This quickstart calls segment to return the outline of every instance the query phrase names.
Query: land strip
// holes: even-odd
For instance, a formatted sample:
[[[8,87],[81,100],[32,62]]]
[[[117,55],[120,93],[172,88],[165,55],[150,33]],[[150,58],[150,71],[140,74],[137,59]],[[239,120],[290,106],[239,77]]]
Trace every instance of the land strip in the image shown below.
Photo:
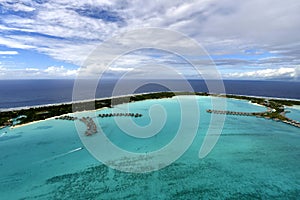
[[[204,93],[186,92],[157,92],[153,93],[141,94],[136,94],[119,97],[114,97],[105,99],[90,101],[70,103],[56,105],[36,107],[32,108],[17,110],[4,111],[0,112],[0,128],[8,126],[18,125],[46,119],[54,117],[61,119],[74,120],[69,117],[58,117],[69,113],[92,110],[98,109],[106,107],[112,107],[119,104],[125,103],[145,100],[150,99],[155,99],[170,98],[174,96],[183,95],[215,96],[218,97],[231,98],[235,99],[246,100],[266,107],[267,111],[266,112],[251,114],[248,113],[244,115],[254,115],[258,117],[262,117],[284,122],[285,123],[299,127],[299,122],[288,118],[285,115],[286,112],[284,106],[300,105],[300,101],[292,100],[277,99],[258,97],[253,97],[237,95],[215,94]],[[227,111],[232,113],[230,114],[235,114],[235,111]]]

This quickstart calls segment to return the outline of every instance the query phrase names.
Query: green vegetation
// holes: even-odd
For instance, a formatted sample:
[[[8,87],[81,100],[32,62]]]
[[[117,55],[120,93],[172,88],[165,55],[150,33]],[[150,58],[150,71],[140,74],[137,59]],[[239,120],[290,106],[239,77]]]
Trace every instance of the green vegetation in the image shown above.
[[[284,111],[284,106],[287,106],[300,105],[300,101],[292,100],[271,99],[267,99],[256,97],[241,96],[233,95],[223,95],[224,97],[238,99],[251,101],[252,103],[256,103],[267,107],[270,110],[275,110],[272,112],[268,112],[270,113],[269,117],[273,118],[280,117],[281,120],[283,118],[278,115],[282,115],[282,114]]]
[[[48,106],[44,106],[27,109],[18,110],[12,111],[6,111],[0,112],[0,127],[5,126],[9,126],[13,125],[12,121],[19,116],[26,116],[19,119],[17,124],[23,124],[28,123],[34,121],[43,120],[48,118],[70,113],[77,111],[92,110],[101,108],[106,107],[111,107],[111,105],[116,105],[129,102],[150,99],[170,98],[176,95],[171,92],[158,92],[160,93],[155,93],[136,95],[130,96],[120,97],[109,99],[100,100],[83,102],[71,104],[65,104]]]
[[[265,100],[264,98],[254,97],[243,96],[233,95],[220,95],[227,98],[232,98],[242,100],[247,100],[252,102],[253,103],[261,104],[261,105],[263,104]]]
[[[300,105],[300,101],[287,100],[271,99],[267,99],[255,97],[242,96],[236,95],[220,95],[204,93],[184,92],[159,92],[155,93],[142,94],[120,97],[111,98],[100,100],[84,102],[70,104],[65,104],[48,106],[44,106],[26,109],[11,111],[6,111],[0,112],[0,127],[13,125],[13,122],[17,117],[24,116],[24,117],[19,118],[17,124],[23,124],[28,123],[34,121],[41,120],[77,111],[92,110],[101,108],[105,107],[109,107],[120,104],[125,103],[150,99],[155,99],[170,98],[176,95],[188,95],[211,96],[215,96],[238,99],[243,100],[247,100],[267,107],[269,111],[264,113],[263,117],[276,118],[280,120],[286,120],[283,114],[284,110],[284,106]]]
[[[244,113],[241,115],[249,116],[253,116],[262,117],[268,119],[272,119],[276,121],[281,121],[287,124],[295,126],[300,128],[300,122],[298,122],[285,116],[286,112],[284,106],[287,106],[300,105],[300,101],[292,100],[271,99],[271,98],[250,97],[249,96],[229,95],[212,95],[215,96],[238,99],[251,101],[252,103],[256,103],[264,106],[267,107],[267,111],[260,113]],[[221,113],[222,115],[222,110],[221,112],[217,111],[208,110],[209,113]],[[223,114],[227,114],[229,112],[224,110]]]
[[[157,99],[166,98],[170,98],[176,95],[174,94],[176,93],[168,92],[160,92],[158,93],[154,93],[144,94],[133,96],[129,99],[132,101],[139,101],[149,99]]]
[[[291,100],[287,100],[275,99],[270,100],[272,101],[279,104],[287,106],[300,105],[300,101]]]
[[[235,95],[234,95],[217,95],[219,96],[223,96],[229,98],[239,99],[244,100],[248,100],[254,103],[256,103],[263,104],[265,100],[266,101],[273,102],[273,105],[287,106],[300,105],[300,101],[294,100],[275,99],[268,98],[254,97],[245,96]]]
[[[236,99],[245,100],[251,101],[252,103],[256,103],[264,106],[268,108],[268,111],[261,114],[259,115],[262,117],[279,120],[285,121],[283,120],[288,120],[284,115],[284,106],[300,105],[300,101],[285,100],[275,99],[268,99],[257,97],[242,96],[234,95],[224,95],[224,97],[228,98],[232,98]]]

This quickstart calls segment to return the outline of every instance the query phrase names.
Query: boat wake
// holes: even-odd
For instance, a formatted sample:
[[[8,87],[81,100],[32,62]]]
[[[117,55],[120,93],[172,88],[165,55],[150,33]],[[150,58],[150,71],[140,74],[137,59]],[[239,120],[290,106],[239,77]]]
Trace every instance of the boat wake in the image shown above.
[[[0,138],[4,136],[7,132],[5,132],[1,134],[0,137]]]
[[[56,155],[47,159],[41,160],[43,161],[38,161],[38,163],[46,162],[60,158],[66,156],[70,154],[81,150],[85,148],[82,147],[80,147],[69,151],[68,152]]]

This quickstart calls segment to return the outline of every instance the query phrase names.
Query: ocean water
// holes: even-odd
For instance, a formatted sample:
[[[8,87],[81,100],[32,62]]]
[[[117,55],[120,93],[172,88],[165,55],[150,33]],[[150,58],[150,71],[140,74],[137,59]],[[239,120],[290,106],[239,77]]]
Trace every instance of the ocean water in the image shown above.
[[[0,80],[0,109],[21,107],[70,102],[72,101],[72,96],[74,80]],[[231,94],[249,95],[258,96],[274,97],[296,99],[300,99],[300,82],[270,81],[242,81],[224,80],[224,84],[226,93]],[[159,84],[154,84],[158,81],[153,80],[151,84],[146,84],[141,80],[129,80],[127,84],[132,84],[141,86],[135,91],[137,93],[148,92],[167,91],[169,89]],[[104,79],[99,82],[98,87],[94,96],[97,98],[106,97],[111,97],[113,89],[116,83],[116,80]],[[194,91],[199,92],[205,92],[218,93],[218,91],[208,91],[206,84],[203,80],[189,80],[189,82]],[[182,81],[169,80],[164,82],[180,90],[182,86]],[[81,99],[84,99],[94,93],[89,88],[81,92]]]
[[[294,106],[292,107],[287,107],[286,110],[289,111],[290,111],[290,112],[286,114],[286,116],[292,119],[300,122],[300,106]]]
[[[211,152],[204,159],[199,159],[198,154],[212,116],[205,109],[212,109],[211,97],[197,97],[197,100],[200,112],[200,120],[197,134],[192,144],[188,149],[177,161],[162,169],[154,172],[138,174],[122,172],[108,167],[95,159],[86,148],[79,150],[83,145],[80,139],[77,130],[73,121],[56,120],[52,119],[13,129],[0,129],[0,193],[2,199],[298,199],[300,195],[300,145],[299,129],[280,122],[247,116],[227,116],[220,138]],[[94,118],[95,122],[102,128],[104,134],[116,145],[126,150],[138,153],[160,149],[167,144],[174,136],[180,122],[180,106],[176,98],[171,99],[149,100],[131,103],[129,105],[129,111],[141,113],[144,117],[132,119],[139,125],[146,127],[151,121],[149,110],[155,106],[161,106],[168,115],[165,125],[158,134],[150,138],[145,139],[129,137],[118,127],[114,118]],[[227,99],[227,109],[247,112],[264,111],[265,107],[254,105],[246,101]],[[123,112],[129,104],[124,104],[111,108],[102,109],[94,112],[85,112],[73,114],[79,116],[93,116],[100,113]],[[153,112],[152,118],[160,117],[161,113]]]

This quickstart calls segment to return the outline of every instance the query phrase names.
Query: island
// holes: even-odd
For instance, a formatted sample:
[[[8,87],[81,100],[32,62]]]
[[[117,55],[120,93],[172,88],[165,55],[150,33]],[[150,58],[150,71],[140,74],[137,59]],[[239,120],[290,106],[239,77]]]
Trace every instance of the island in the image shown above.
[[[76,120],[78,118],[66,115],[75,112],[86,111],[108,107],[111,107],[120,104],[151,99],[171,98],[175,96],[184,95],[189,95],[210,96],[246,100],[266,107],[267,108],[265,112],[248,113],[224,110],[207,110],[208,113],[218,114],[235,115],[252,116],[284,122],[285,123],[300,128],[300,122],[291,119],[286,116],[285,106],[300,105],[300,101],[296,100],[289,100],[272,98],[268,98],[227,94],[213,94],[197,92],[152,92],[154,93],[135,94],[124,96],[101,99],[97,99],[93,101],[88,101],[44,106],[34,107],[24,109],[4,111],[0,111],[0,128],[11,126],[19,125],[55,117],[55,119],[68,120]],[[102,115],[98,117],[124,116],[141,117],[142,115],[138,113],[135,114],[131,113],[120,113],[113,115]],[[83,123],[90,124],[87,119],[83,119]],[[92,129],[91,133],[95,132]]]

